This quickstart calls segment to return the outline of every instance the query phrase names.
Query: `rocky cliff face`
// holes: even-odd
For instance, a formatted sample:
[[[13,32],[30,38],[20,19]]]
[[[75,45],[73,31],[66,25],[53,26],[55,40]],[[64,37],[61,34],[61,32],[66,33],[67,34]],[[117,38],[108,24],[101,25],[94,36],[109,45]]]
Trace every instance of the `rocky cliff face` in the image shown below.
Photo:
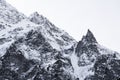
[[[117,73],[120,73],[119,70],[118,66],[120,66],[119,64],[120,55],[120,54],[114,51],[112,51],[100,45],[96,40],[93,34],[89,29],[86,35],[87,36],[83,36],[82,40],[78,42],[77,46],[75,50],[75,53],[78,57],[78,65],[79,67],[83,66],[81,67],[86,67],[87,65],[87,69],[84,69],[84,71],[87,71],[85,72],[90,74],[86,76],[84,78],[84,79],[83,78],[79,80],[110,80],[113,79],[111,80],[115,80],[119,79],[119,75]],[[115,66],[115,64],[116,65],[116,69]],[[119,63],[118,64],[117,64],[115,63]],[[84,73],[83,71],[82,73]],[[117,69],[117,72],[116,71]],[[84,76],[85,74],[86,75],[85,73]]]
[[[69,34],[62,30],[58,28],[48,20],[48,19],[41,15],[36,12],[34,13],[29,17],[27,17],[23,14],[19,12],[13,7],[5,1],[4,0],[0,0],[0,80],[112,80],[116,80],[120,78],[120,74],[119,76],[120,71],[119,66],[120,68],[120,59],[120,54],[114,51],[112,51],[100,45],[95,38],[93,34],[89,29],[86,35],[87,36],[83,36],[82,40],[78,42],[70,36],[69,35]]]

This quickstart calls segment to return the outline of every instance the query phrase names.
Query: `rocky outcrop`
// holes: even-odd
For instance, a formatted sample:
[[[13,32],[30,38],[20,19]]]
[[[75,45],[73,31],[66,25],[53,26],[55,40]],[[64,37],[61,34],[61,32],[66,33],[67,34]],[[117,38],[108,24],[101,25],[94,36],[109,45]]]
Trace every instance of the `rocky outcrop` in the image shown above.
[[[78,42],[74,39],[66,32],[58,28],[48,20],[48,19],[41,15],[36,12],[32,14],[29,18],[24,15],[25,14],[20,13],[13,7],[9,4],[4,1],[5,0],[0,0],[0,80],[112,80],[116,80],[120,78],[120,68],[119,70],[120,64],[120,54],[114,51],[112,51],[100,45],[95,38],[92,32],[89,29],[85,36],[83,36],[82,40]]]

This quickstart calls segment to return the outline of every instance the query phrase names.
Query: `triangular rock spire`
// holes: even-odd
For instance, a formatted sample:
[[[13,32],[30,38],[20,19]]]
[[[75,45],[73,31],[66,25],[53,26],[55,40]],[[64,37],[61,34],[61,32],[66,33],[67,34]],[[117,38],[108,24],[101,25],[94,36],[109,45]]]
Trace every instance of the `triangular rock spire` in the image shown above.
[[[92,32],[88,29],[87,34],[84,36],[83,36],[82,40],[78,42],[76,49],[76,53],[78,53],[78,55],[80,51],[84,50],[83,47],[84,46],[88,46],[86,45],[97,43],[97,42]]]
[[[97,41],[94,36],[92,32],[88,29],[86,36],[83,36],[82,41],[84,41],[88,43],[97,43]]]

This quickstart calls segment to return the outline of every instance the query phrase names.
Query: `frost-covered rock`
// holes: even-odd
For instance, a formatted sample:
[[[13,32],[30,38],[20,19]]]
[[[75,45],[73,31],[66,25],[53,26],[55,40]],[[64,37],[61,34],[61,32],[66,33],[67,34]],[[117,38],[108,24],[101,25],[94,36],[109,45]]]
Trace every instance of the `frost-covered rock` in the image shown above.
[[[85,37],[84,35],[81,41],[79,41],[78,45],[77,43],[76,51],[75,49],[76,54],[79,58],[79,63],[78,61],[79,66],[82,66],[91,64],[95,61],[96,57],[100,54],[98,50],[97,43],[97,42],[94,36],[90,30],[89,29],[87,33]]]
[[[78,61],[77,59],[79,67],[82,67],[84,68],[87,67],[87,69],[84,69],[83,73],[86,72],[87,72],[87,73],[83,75],[86,76],[79,80],[112,80],[110,79],[115,80],[119,79],[119,77],[118,73],[120,73],[118,66],[119,68],[120,66],[119,62],[120,56],[120,54],[114,51],[108,49],[100,45],[96,40],[94,36],[90,30],[89,29],[87,33],[85,37],[84,35],[81,41],[79,41],[79,43],[77,45],[75,52],[77,57],[78,55]],[[116,69],[113,68],[115,68],[115,64],[116,66]],[[116,63],[117,63],[118,63],[117,66]],[[88,72],[90,74],[87,74]],[[111,62],[116,62],[114,63]],[[81,72],[81,71],[77,71],[80,72]],[[80,69],[81,70],[83,68]],[[80,75],[82,75],[81,73]]]
[[[89,29],[87,33],[86,36],[83,36],[82,40],[78,42],[74,39],[66,32],[65,31],[58,28],[53,24],[45,17],[36,12],[31,15],[27,17],[23,14],[19,12],[13,7],[5,1],[4,0],[0,0],[0,80],[105,80],[103,79],[108,80],[112,79],[115,80],[120,78],[120,74],[119,76],[120,71],[119,66],[120,68],[120,57],[119,53],[110,50],[100,45],[95,38],[93,34]]]
[[[0,0],[0,18],[7,22],[11,23],[9,24],[17,23],[23,19],[27,17],[23,14],[19,12],[13,7],[9,4],[5,2],[7,1],[3,0]]]

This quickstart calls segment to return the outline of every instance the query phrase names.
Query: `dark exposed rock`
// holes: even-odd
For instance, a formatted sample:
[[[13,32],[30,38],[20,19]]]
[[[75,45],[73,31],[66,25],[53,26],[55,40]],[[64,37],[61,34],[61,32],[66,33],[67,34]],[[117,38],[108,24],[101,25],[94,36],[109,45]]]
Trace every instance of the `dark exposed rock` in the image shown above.
[[[3,0],[0,0],[0,33],[0,80],[119,80],[120,78],[120,64],[119,53],[108,50],[100,47],[92,32],[89,29],[86,35],[87,36],[83,36],[82,40],[77,43],[74,39],[65,32],[57,27],[44,17],[36,12],[33,14],[28,18],[22,14],[18,12],[15,8],[8,4]]]
[[[88,31],[85,37],[82,38],[85,39],[86,42],[89,43],[97,43],[97,42],[92,32],[88,29]]]
[[[102,55],[98,57],[96,62],[95,63],[94,67],[95,71],[95,74],[92,76],[90,76],[84,80],[112,80],[110,79],[114,80],[118,80],[120,77],[120,73],[119,75],[120,71],[120,60],[114,59],[116,58],[114,54],[112,55]]]
[[[72,70],[72,66],[69,58],[67,58],[63,57],[63,53],[62,55],[59,51],[57,55],[57,51],[53,49],[50,45],[45,39],[41,33],[34,30],[31,30],[26,36],[25,38],[21,38],[14,42],[9,48],[6,53],[2,58],[2,66],[0,70],[0,79],[2,80],[6,79],[13,80],[25,80],[29,79],[38,80],[73,80],[73,76],[69,73],[63,70],[66,69],[71,68]],[[32,60],[26,59],[25,54],[21,49],[18,48],[24,44],[25,44],[34,50],[40,51],[41,59],[41,62],[36,62],[33,58]],[[43,54],[43,56],[47,56],[47,53],[52,54],[47,57],[52,57],[57,61],[52,65],[47,67],[47,70],[43,67],[40,65],[44,64],[45,59],[46,60],[48,61],[49,59],[46,57],[47,58],[42,57]]]
[[[79,66],[89,65],[89,64],[93,63],[98,55],[100,54],[97,47],[97,42],[94,36],[90,30],[89,29],[86,35],[87,36],[83,36],[82,40],[78,42],[77,46],[75,50],[76,53],[79,58],[78,65],[79,63]]]

